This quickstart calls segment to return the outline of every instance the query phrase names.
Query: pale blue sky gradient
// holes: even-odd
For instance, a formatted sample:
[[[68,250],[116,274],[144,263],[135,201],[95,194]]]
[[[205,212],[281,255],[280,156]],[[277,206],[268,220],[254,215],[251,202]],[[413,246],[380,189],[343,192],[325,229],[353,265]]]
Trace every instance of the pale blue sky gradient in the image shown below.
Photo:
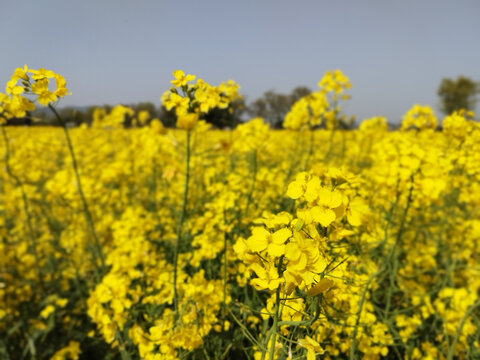
[[[356,114],[358,120],[377,115],[387,116],[389,121],[396,122],[415,103],[432,105],[440,117],[436,90],[442,78],[466,75],[480,82],[480,1],[381,1],[241,0],[180,1],[126,0],[97,1],[89,0],[0,0],[0,29],[2,34],[0,64],[0,84],[5,84],[16,67],[26,64],[33,68],[44,67],[64,75],[72,95],[62,100],[60,106],[129,103],[151,101],[158,105],[161,94],[169,88],[173,70],[179,69],[200,76],[213,85],[231,78],[239,83],[247,100],[253,100],[269,89],[287,93],[300,84],[316,89],[318,81],[327,69],[341,69],[351,80],[353,87],[350,92],[353,98],[345,109],[346,114]]]

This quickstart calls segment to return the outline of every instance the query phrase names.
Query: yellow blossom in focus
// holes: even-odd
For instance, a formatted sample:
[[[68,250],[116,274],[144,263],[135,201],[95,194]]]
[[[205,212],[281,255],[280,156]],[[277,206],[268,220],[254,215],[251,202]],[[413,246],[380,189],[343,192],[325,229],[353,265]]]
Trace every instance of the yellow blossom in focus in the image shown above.
[[[57,95],[49,90],[49,82],[48,78],[41,78],[33,83],[31,87],[32,92],[37,95],[38,95],[37,99],[40,104],[46,106],[50,103],[56,101],[57,99]]]
[[[176,78],[170,82],[176,87],[180,87],[184,86],[189,82],[195,80],[195,75],[190,75],[192,74],[185,75],[185,73],[181,70],[176,70],[174,71],[173,72],[173,76]]]
[[[25,64],[23,68],[16,68],[12,77],[12,79],[16,79],[14,80],[21,79],[28,82],[29,78],[27,74],[28,70],[28,66],[26,65]]]
[[[22,94],[24,91],[24,87],[20,86],[17,85],[17,79],[12,79],[7,82],[7,84],[5,90],[7,94],[16,95]]]
[[[29,72],[33,74],[32,77],[33,80],[40,80],[48,78],[52,78],[56,75],[55,74],[53,71],[44,69],[45,68],[41,68],[38,70],[30,69]]]
[[[59,74],[54,74],[54,76],[56,83],[56,89],[54,92],[54,94],[58,97],[63,97],[66,95],[71,95],[66,87],[66,81],[64,77]]]

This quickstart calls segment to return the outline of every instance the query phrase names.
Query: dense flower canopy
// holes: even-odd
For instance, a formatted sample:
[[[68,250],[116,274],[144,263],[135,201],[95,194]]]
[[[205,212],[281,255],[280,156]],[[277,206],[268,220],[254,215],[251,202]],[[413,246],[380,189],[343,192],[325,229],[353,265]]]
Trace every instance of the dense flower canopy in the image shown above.
[[[21,128],[2,126],[0,189],[0,303],[0,353],[17,360],[28,354],[49,359],[200,359],[209,358],[297,359],[402,358],[421,359],[478,358],[480,267],[480,127],[471,112],[459,111],[444,118],[441,132],[432,108],[416,105],[406,113],[400,131],[389,131],[385,117],[371,117],[353,131],[338,130],[342,102],[352,84],[341,71],[329,71],[319,83],[319,90],[297,101],[286,116],[283,130],[273,130],[259,117],[228,131],[213,130],[203,119],[212,108],[223,108],[240,97],[238,85],[231,80],[214,87],[198,77],[176,69],[169,90],[162,95],[162,104],[176,113],[177,129],[166,129],[160,120],[122,105],[94,111],[92,124],[68,130],[51,127]],[[36,102],[47,107],[68,93],[64,77],[49,70],[24,68],[17,68],[0,99],[0,118],[4,120],[32,111]],[[123,128],[127,118],[131,127]]]

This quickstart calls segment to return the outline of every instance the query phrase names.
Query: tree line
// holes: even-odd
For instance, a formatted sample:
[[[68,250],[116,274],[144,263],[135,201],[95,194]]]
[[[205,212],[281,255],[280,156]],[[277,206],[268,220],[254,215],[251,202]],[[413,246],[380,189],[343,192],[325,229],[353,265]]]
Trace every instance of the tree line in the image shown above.
[[[261,117],[273,128],[282,128],[283,120],[293,104],[302,97],[311,93],[310,88],[303,86],[298,86],[288,94],[279,93],[273,90],[266,91],[263,95],[251,102],[247,102],[243,99],[237,100],[230,104],[228,108],[224,109],[215,108],[206,115],[205,120],[216,128],[233,128],[240,123],[254,117]],[[474,110],[477,100],[476,96],[480,91],[480,84],[465,76],[460,76],[456,79],[443,78],[436,92],[439,97],[439,110],[446,115],[461,109]],[[90,125],[93,120],[93,113],[95,108],[102,107],[108,111],[112,108],[111,104],[101,106],[71,107],[59,108],[59,113],[71,126]],[[136,104],[126,104],[137,112],[142,111],[147,111],[152,119],[158,118],[162,120],[163,124],[168,127],[174,127],[176,122],[175,113],[167,110],[162,106],[157,106],[151,102],[141,102]],[[21,119],[12,119],[9,123],[13,125],[27,124],[56,125],[56,121],[52,114],[44,109],[38,109],[25,118]],[[354,120],[338,124],[343,128],[355,128]],[[131,126],[131,119],[126,118],[125,127]]]

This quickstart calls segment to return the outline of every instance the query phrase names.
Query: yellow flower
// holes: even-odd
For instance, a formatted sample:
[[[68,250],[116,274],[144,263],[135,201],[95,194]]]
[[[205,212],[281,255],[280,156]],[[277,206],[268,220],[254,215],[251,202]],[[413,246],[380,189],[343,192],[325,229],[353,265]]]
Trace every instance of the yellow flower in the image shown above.
[[[12,77],[12,79],[8,81],[6,86],[5,90],[7,94],[18,95],[23,93],[24,92],[24,88],[22,86],[18,86],[17,83],[17,79],[13,79]]]
[[[27,74],[28,70],[28,69],[27,65],[24,65],[24,68],[16,68],[12,77],[12,79],[15,78],[16,80],[21,79],[25,81],[28,81],[29,79]]]
[[[52,78],[56,75],[55,74],[53,71],[44,69],[45,68],[41,68],[38,70],[30,69],[29,72],[33,74],[32,77],[33,80],[41,80],[47,78]]]
[[[374,117],[367,119],[363,120],[359,127],[360,132],[361,131],[368,132],[378,132],[383,133],[388,130],[388,125],[387,120],[385,117],[377,116],[378,117]]]
[[[177,70],[173,71],[173,76],[174,76],[176,80],[172,80],[171,83],[176,87],[180,87],[184,86],[189,82],[195,80],[195,75],[190,75],[192,74],[185,75],[185,73],[181,70]]]
[[[324,352],[323,348],[321,347],[319,343],[314,340],[311,337],[307,336],[303,339],[299,339],[298,342],[299,345],[304,348],[307,349],[307,360],[315,360],[316,356],[316,354],[323,354]]]
[[[251,264],[251,269],[255,272],[258,278],[251,280],[251,284],[258,290],[265,290],[263,289],[275,290],[283,282],[283,278],[279,278],[278,272],[276,267],[274,263],[268,263],[266,268],[258,263]]]
[[[305,193],[306,189],[306,180],[308,176],[307,172],[302,172],[298,174],[297,173],[296,180],[290,183],[287,190],[287,196],[288,196],[293,199],[297,199],[299,198]]]
[[[286,240],[292,236],[291,230],[287,228],[283,228],[278,230],[272,234],[267,230],[262,227],[255,227],[252,231],[252,236],[247,239],[247,245],[250,250],[254,252],[260,252],[266,249],[268,249],[269,254],[273,256],[280,256],[284,254],[285,250],[285,244]]]
[[[198,114],[194,113],[185,113],[187,114],[182,114],[178,115],[177,113],[177,127],[188,131],[192,130],[194,128],[198,121]]]
[[[318,190],[318,206],[314,206],[311,210],[312,217],[313,221],[320,223],[323,227],[327,227],[336,219],[336,215],[334,209],[338,207],[342,204],[342,197],[340,193],[336,191],[331,191],[323,187]]]
[[[365,215],[368,211],[368,208],[362,199],[358,197],[355,198],[349,202],[346,213],[348,222],[353,226],[359,226],[362,224],[362,220]]]
[[[68,299],[62,298],[55,300],[55,303],[57,306],[62,308],[66,306],[68,302]]]
[[[80,347],[80,343],[76,341],[70,341],[67,346],[57,351],[50,359],[51,360],[77,360],[79,357],[81,353]]]
[[[49,80],[46,78],[41,78],[41,79],[32,84],[31,89],[34,94],[38,95],[37,99],[40,104],[46,106],[50,103],[56,101],[57,97],[54,93],[49,90]]]
[[[150,113],[146,110],[142,110],[141,112],[140,110],[137,116],[137,120],[139,125],[145,125],[150,118]]]
[[[428,106],[422,106],[415,104],[404,116],[402,120],[402,124],[401,129],[406,130],[413,128],[418,130],[431,129],[435,129],[437,126],[437,119],[432,108]]]
[[[55,311],[55,307],[52,305],[47,305],[40,313],[40,317],[44,318],[45,319],[49,317],[49,315]]]
[[[268,246],[267,251],[271,256],[278,257],[285,254],[285,243],[292,235],[291,229],[286,228],[282,228],[273,233],[271,237],[271,241]]]
[[[307,290],[306,294],[309,296],[315,296],[327,290],[333,286],[334,285],[334,281],[330,279],[324,278],[323,278],[316,284],[308,290]]]
[[[15,95],[7,96],[3,94],[0,94],[0,100],[2,103],[3,112],[3,116],[8,119],[14,117],[21,117],[25,116],[27,111],[33,111],[35,108],[35,104],[21,95]]]
[[[164,134],[167,132],[166,129],[163,124],[159,119],[156,118],[152,120],[149,125],[152,132],[152,133],[157,134]]]
[[[261,227],[255,227],[252,231],[252,236],[249,237],[246,242],[247,246],[251,251],[256,252],[260,252],[266,249],[268,245],[269,241],[270,234],[265,228]]]
[[[185,98],[181,96],[176,93],[172,93],[166,92],[164,96],[162,97],[163,103],[163,104],[167,110],[171,110],[172,108],[176,108],[176,109],[180,108],[185,110],[185,113],[188,108],[188,104],[189,104],[188,98]]]
[[[54,76],[56,83],[56,89],[54,92],[55,95],[59,97],[63,97],[66,95],[71,95],[66,87],[66,81],[64,77],[58,74],[54,74]]]

